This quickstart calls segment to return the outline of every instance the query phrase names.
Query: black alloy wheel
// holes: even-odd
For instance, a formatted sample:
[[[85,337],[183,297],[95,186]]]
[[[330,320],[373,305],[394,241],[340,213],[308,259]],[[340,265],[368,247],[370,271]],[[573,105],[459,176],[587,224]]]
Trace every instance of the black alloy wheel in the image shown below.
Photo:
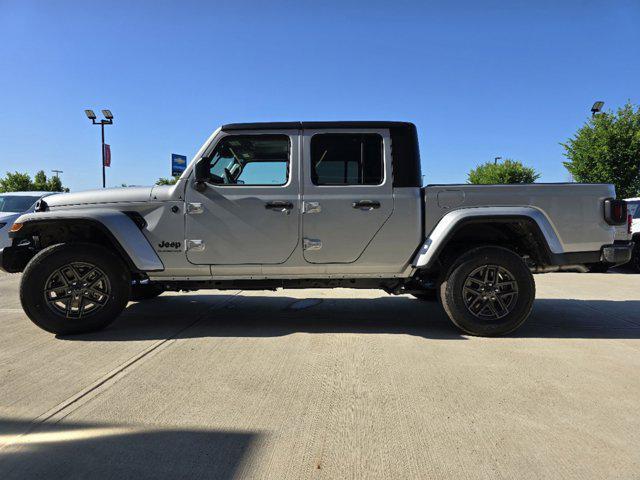
[[[466,278],[463,289],[463,296],[466,307],[473,315],[480,319],[495,320],[502,318],[509,314],[517,302],[518,294],[518,287],[513,274],[505,268],[498,265],[484,265],[472,271]]]
[[[440,300],[447,314],[454,324],[464,332],[471,335],[486,336],[504,335],[517,329],[529,316],[535,296],[535,284],[530,269],[522,258],[515,252],[506,248],[495,246],[486,246],[472,249],[464,253],[450,266],[440,287]]]
[[[82,262],[72,262],[55,270],[48,278],[45,287],[45,299],[49,308],[55,312],[69,318],[81,319],[100,311],[106,304],[111,293],[111,286],[108,278],[104,272],[93,264]]]
[[[39,327],[49,332],[62,335],[92,332],[104,328],[113,322],[126,306],[131,294],[131,273],[125,262],[117,255],[103,246],[89,243],[63,243],[46,247],[35,255],[29,262],[22,275],[20,287],[20,300],[25,313]]]

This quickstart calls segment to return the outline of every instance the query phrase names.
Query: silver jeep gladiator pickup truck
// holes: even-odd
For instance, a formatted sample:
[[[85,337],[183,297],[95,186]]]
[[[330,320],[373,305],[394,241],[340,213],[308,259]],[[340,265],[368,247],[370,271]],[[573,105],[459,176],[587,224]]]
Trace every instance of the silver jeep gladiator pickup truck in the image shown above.
[[[144,188],[121,188],[50,196],[40,201],[34,213],[21,215],[11,229],[12,245],[0,252],[0,267],[9,272],[23,272],[19,297],[27,316],[41,328],[60,335],[103,329],[121,313],[128,301],[153,297],[167,290],[313,288],[325,287],[378,288],[392,294],[410,294],[425,301],[439,299],[454,324],[468,334],[489,336],[509,333],[522,324],[530,313],[536,290],[532,274],[574,269],[602,262],[614,265],[630,260],[631,243],[614,243],[614,227],[627,221],[626,202],[616,199],[612,184],[438,185],[423,187],[416,129],[412,123],[367,121],[359,122],[296,122],[228,124],[213,132],[175,185]]]

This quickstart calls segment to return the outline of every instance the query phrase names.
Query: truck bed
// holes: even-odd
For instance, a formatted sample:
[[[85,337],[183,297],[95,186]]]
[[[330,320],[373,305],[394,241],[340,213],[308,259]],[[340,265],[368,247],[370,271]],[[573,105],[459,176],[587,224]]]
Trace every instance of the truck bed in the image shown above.
[[[429,185],[423,188],[425,207],[425,234],[429,234],[445,214],[458,209],[491,206],[526,206],[538,209],[546,216],[556,233],[565,252],[583,252],[597,250],[604,244],[613,242],[614,228],[605,222],[603,212],[603,201],[608,198],[615,198],[615,190],[612,185],[602,184],[556,183],[534,183],[536,184],[491,185],[452,184],[448,185]]]

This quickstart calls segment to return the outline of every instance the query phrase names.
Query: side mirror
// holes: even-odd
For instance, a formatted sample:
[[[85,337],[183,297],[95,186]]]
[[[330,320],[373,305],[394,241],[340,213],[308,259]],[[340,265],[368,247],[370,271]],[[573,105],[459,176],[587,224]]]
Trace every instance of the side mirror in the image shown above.
[[[207,181],[209,178],[209,159],[202,157],[197,163],[195,167],[195,181]]]
[[[198,192],[202,192],[206,190],[206,181],[209,180],[210,173],[209,170],[209,160],[206,158],[201,158],[198,162],[195,167],[195,178],[194,187]]]

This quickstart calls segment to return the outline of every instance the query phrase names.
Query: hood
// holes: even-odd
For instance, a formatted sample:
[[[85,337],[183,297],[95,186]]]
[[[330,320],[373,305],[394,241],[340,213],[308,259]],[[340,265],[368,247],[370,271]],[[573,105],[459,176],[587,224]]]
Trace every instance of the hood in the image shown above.
[[[149,200],[152,189],[152,187],[127,187],[123,188],[112,188],[69,193],[65,193],[47,196],[44,200],[49,207],[55,207],[79,205],[89,205],[109,203],[117,203],[144,202]]]
[[[21,215],[21,213],[11,212],[0,212],[0,223],[8,223],[9,221],[13,222],[17,217]]]

